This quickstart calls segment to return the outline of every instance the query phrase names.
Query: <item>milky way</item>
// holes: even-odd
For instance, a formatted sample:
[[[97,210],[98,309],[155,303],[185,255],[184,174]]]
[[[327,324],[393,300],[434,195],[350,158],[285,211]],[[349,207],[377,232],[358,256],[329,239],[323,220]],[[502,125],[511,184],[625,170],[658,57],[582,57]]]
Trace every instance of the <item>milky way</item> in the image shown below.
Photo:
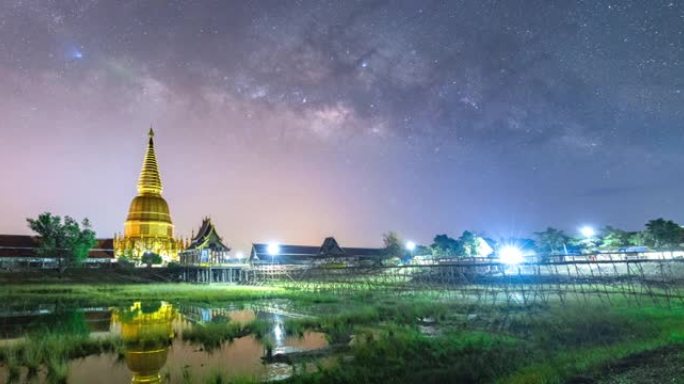
[[[188,237],[204,216],[211,216],[228,242],[244,249],[252,241],[276,240],[317,244],[325,235],[335,235],[342,245],[376,245],[388,229],[424,243],[437,233],[457,234],[466,228],[495,236],[523,235],[550,225],[573,231],[581,224],[611,224],[637,230],[648,219],[662,216],[684,222],[684,1],[296,1],[185,2],[181,1],[4,1],[0,2],[0,181],[0,233],[26,233],[25,218],[44,211],[90,218],[101,237],[121,231],[143,154],[147,129],[154,125],[163,182],[178,234]]]

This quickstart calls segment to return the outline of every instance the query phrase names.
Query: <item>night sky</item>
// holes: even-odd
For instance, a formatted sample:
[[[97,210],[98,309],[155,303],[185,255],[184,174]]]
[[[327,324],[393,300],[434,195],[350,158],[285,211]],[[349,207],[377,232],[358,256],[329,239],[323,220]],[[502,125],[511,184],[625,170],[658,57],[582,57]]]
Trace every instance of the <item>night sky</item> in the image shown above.
[[[649,219],[661,216],[684,223],[684,1],[337,1],[0,1],[0,233],[29,233],[24,219],[44,211],[90,218],[100,238],[122,231],[130,200],[134,197],[150,124],[156,131],[157,157],[177,234],[187,236],[209,215],[228,244],[246,252],[252,240],[319,244],[324,236],[335,235],[342,246],[380,246],[382,233],[394,229],[407,238],[428,244],[436,232],[457,235],[467,228],[496,237],[525,235],[552,225],[574,233],[580,224],[611,225],[638,230]]]

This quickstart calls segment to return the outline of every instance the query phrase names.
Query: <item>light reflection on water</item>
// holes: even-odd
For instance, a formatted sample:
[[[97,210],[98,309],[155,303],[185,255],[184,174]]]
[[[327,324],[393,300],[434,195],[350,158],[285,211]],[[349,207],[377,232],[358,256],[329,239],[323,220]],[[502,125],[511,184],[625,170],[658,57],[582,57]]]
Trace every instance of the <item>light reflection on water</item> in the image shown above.
[[[167,302],[146,304],[134,303],[129,307],[108,309],[92,309],[80,311],[82,324],[72,324],[68,327],[86,327],[91,337],[120,336],[125,344],[123,361],[115,354],[92,355],[69,362],[68,383],[156,383],[165,382],[178,383],[183,381],[184,370],[188,371],[193,382],[203,382],[210,375],[220,373],[224,378],[249,377],[265,380],[288,377],[293,368],[284,364],[263,364],[261,359],[265,352],[264,347],[254,336],[241,337],[207,353],[200,345],[188,343],[182,340],[183,331],[202,323],[228,321],[246,323],[256,319],[265,320],[272,324],[270,335],[275,351],[304,350],[323,348],[328,345],[324,334],[309,332],[302,338],[285,336],[284,323],[289,314],[279,311],[267,311],[263,307],[229,308],[211,308],[192,306],[173,306]],[[26,324],[49,324],[56,321],[43,313],[34,317],[33,321],[23,321],[32,317],[28,314],[22,314],[23,328],[10,317],[0,317],[0,343],[20,339],[21,334],[28,331]],[[4,373],[0,368],[0,380],[5,381]]]

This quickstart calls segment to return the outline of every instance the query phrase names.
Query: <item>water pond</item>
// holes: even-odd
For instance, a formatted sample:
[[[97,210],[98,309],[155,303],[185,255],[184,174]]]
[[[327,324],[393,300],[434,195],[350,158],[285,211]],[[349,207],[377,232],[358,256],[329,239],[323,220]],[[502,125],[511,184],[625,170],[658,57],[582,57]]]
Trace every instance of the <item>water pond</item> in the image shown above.
[[[56,305],[44,305],[27,308],[0,308],[0,349],[5,350],[19,350],[28,340],[35,343],[36,335],[44,334],[85,335],[81,339],[96,340],[115,340],[116,347],[104,353],[83,353],[79,356],[68,360],[58,380],[70,383],[101,383],[105,384],[136,383],[161,383],[204,382],[219,375],[224,379],[245,378],[268,381],[290,377],[298,367],[265,356],[304,353],[308,351],[323,351],[328,345],[325,333],[307,332],[300,336],[287,336],[284,327],[285,319],[306,316],[301,314],[289,312],[287,303],[258,303],[236,306],[210,307],[194,305],[176,305],[165,302],[142,303],[133,301],[129,306],[86,308],[62,308]],[[52,381],[54,377],[44,363],[31,372],[24,366],[13,369],[11,359],[6,356],[0,367],[0,382],[37,382]]]

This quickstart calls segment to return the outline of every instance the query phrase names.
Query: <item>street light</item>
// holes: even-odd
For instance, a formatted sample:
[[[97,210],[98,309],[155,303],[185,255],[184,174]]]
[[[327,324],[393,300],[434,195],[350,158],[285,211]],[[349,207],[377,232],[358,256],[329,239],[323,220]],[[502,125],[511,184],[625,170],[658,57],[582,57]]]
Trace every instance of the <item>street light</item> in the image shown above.
[[[271,256],[275,256],[279,254],[280,252],[280,245],[277,243],[269,243],[267,246],[267,253]]]
[[[416,243],[412,241],[407,241],[405,245],[405,247],[409,252],[413,252],[416,248]]]
[[[499,250],[499,258],[502,263],[510,265],[513,265],[521,263],[524,261],[524,256],[522,250],[518,247],[511,245],[506,245]]]
[[[580,228],[580,232],[582,236],[586,238],[590,238],[594,237],[596,233],[594,229],[590,226],[584,226]]]
[[[581,242],[581,253],[590,255],[590,259],[595,258],[597,250],[597,246],[598,240],[596,231],[590,226],[584,226],[580,228],[580,233],[584,238]]]

